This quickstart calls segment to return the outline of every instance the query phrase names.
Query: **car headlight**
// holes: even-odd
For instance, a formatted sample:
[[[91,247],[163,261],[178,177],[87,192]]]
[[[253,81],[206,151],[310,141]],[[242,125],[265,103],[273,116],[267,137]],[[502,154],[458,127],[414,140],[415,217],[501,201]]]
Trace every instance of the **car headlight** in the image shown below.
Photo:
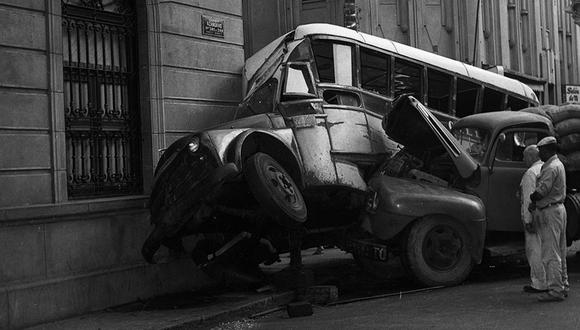
[[[200,142],[199,137],[193,137],[191,141],[188,145],[188,148],[191,153],[194,153],[198,151],[200,144]]]

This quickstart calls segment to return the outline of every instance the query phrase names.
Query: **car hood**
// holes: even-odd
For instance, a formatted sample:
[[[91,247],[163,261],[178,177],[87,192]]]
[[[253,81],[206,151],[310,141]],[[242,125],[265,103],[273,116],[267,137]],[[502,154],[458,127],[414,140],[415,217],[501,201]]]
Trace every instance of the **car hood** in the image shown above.
[[[392,108],[383,119],[383,127],[387,135],[395,141],[403,145],[410,150],[417,152],[438,150],[442,152],[443,148],[449,155],[462,178],[467,179],[473,176],[479,169],[479,164],[465,151],[454,137],[432,113],[422,104],[418,100],[411,96],[402,96],[395,101]]]

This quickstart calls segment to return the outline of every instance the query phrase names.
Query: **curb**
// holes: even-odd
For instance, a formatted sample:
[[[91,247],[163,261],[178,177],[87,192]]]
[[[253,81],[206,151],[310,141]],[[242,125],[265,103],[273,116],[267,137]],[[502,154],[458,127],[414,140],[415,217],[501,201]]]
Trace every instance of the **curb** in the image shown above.
[[[291,302],[295,299],[295,292],[281,292],[283,293],[274,294],[270,296],[250,302],[211,314],[195,317],[190,320],[183,320],[176,324],[159,328],[165,330],[177,330],[184,327],[203,324],[203,323],[216,320],[222,318],[237,316],[245,316],[248,314],[254,313],[265,308],[281,305],[285,305]]]

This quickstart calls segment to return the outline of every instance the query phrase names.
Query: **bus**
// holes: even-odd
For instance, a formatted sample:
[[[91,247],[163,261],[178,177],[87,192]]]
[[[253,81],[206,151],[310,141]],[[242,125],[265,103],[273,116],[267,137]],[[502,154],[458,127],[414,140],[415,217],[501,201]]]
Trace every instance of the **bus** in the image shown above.
[[[463,117],[475,113],[508,110],[516,110],[539,105],[538,99],[531,88],[522,82],[445,57],[403,44],[330,24],[310,24],[300,26],[295,30],[277,39],[247,60],[244,75],[244,82],[247,92],[255,88],[260,76],[278,60],[282,53],[292,47],[292,43],[286,44],[289,39],[301,45],[294,45],[302,58],[296,60],[306,59],[310,61],[317,87],[322,93],[325,103],[350,102],[379,115],[383,115],[385,111],[384,104],[405,93],[410,93],[423,104],[440,116]]]

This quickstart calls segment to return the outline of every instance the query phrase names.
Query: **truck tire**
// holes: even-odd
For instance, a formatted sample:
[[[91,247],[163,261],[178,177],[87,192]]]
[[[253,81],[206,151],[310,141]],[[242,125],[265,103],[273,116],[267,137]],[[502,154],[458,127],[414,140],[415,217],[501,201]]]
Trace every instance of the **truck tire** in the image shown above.
[[[564,204],[566,210],[567,216],[566,237],[568,246],[572,244],[572,242],[580,238],[580,193],[575,194],[568,194],[565,199]]]
[[[562,155],[558,154],[558,156],[564,164],[566,168],[567,171],[573,172],[580,171],[580,151],[576,151],[570,153],[566,155]]]
[[[554,126],[556,134],[561,137],[574,133],[580,133],[580,118],[570,118],[560,122],[555,125]]]
[[[469,240],[469,235],[463,226],[451,220],[443,218],[425,218],[414,223],[403,238],[402,243],[402,253],[401,260],[405,269],[418,283],[428,286],[437,286],[442,285],[449,286],[458,284],[464,281],[472,270],[473,264],[468,244]]]
[[[244,174],[250,190],[255,198],[266,211],[280,224],[287,227],[293,227],[306,221],[307,217],[307,208],[303,197],[298,187],[290,176],[283,168],[280,164],[267,154],[258,152],[247,159],[244,165]]]
[[[560,141],[560,145],[561,151],[565,154],[575,151],[580,150],[580,133],[574,133],[561,137]]]
[[[567,119],[574,118],[580,118],[580,105],[574,104],[568,104],[557,107],[553,109],[546,110],[547,114],[551,117],[554,125],[559,123]]]
[[[551,120],[551,117],[547,114],[545,110],[538,107],[530,107],[520,110],[520,111],[528,113],[531,113],[540,115],[546,118]]]

